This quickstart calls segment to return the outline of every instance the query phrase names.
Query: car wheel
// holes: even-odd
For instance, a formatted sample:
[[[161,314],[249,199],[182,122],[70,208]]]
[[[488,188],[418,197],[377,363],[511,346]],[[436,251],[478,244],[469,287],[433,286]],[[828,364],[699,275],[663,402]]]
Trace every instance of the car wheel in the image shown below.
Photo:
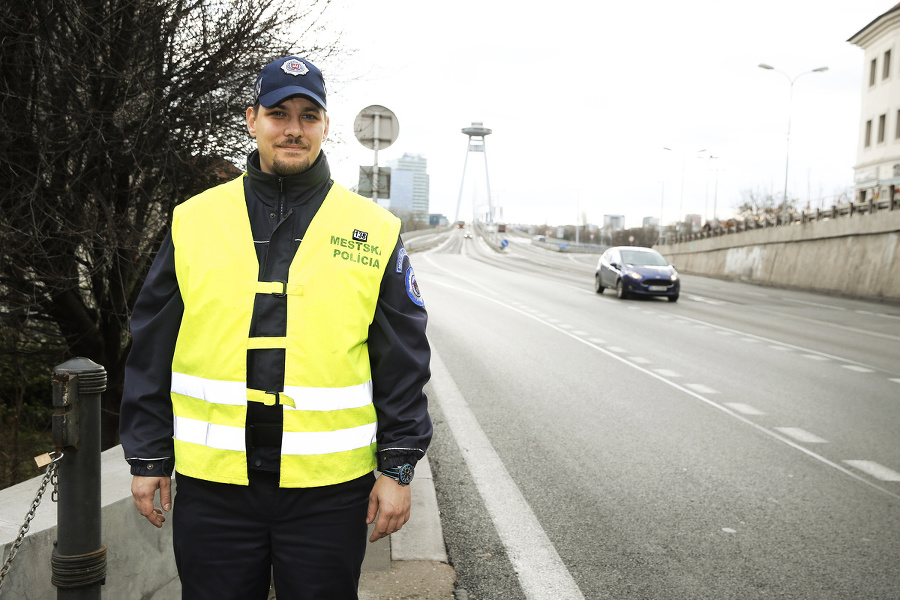
[[[679,294],[674,294],[676,295],[672,295],[668,296],[668,301],[673,303],[677,301],[679,296],[677,295]]]
[[[603,294],[605,290],[604,286],[602,284],[601,279],[599,275],[595,275],[595,289],[596,293],[601,294]]]
[[[616,290],[618,299],[626,299],[628,296],[627,292],[624,289],[624,285],[621,279],[617,281]]]

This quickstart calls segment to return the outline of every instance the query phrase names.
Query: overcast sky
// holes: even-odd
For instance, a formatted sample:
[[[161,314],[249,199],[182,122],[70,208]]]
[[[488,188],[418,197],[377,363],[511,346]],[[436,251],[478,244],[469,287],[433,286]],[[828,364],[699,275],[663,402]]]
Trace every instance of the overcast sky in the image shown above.
[[[748,2],[702,0],[629,2],[558,0],[550,2],[470,0],[437,3],[418,0],[334,0],[327,25],[329,32],[343,31],[342,44],[358,51],[350,60],[322,66],[328,81],[332,135],[346,143],[326,145],[335,179],[348,187],[357,183],[359,165],[372,165],[374,155],[353,138],[352,123],[359,111],[372,103],[388,107],[399,117],[400,136],[394,145],[378,154],[380,165],[407,152],[427,157],[431,191],[430,210],[455,218],[468,139],[460,130],[478,120],[493,131],[486,142],[492,200],[508,223],[572,223],[583,213],[589,223],[602,223],[604,214],[625,214],[627,227],[640,226],[643,216],[662,217],[665,224],[686,213],[730,217],[746,189],[783,192],[791,77],[827,65],[828,72],[802,75],[793,85],[789,193],[815,206],[830,206],[835,193],[852,185],[859,129],[864,51],[846,40],[892,6],[896,0],[759,0]],[[482,155],[471,153],[468,160],[459,218],[471,219],[473,205],[487,202]],[[757,68],[766,62],[785,74]],[[701,149],[719,158],[697,158]]]

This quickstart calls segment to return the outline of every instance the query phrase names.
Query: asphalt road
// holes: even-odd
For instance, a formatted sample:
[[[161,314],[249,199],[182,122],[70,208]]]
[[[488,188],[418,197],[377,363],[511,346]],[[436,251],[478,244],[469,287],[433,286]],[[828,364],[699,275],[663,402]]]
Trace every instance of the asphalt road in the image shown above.
[[[429,391],[436,436],[429,453],[448,553],[458,578],[458,599],[756,599],[900,599],[900,307],[683,275],[680,301],[620,299],[592,291],[596,256],[563,254],[534,248],[528,239],[506,234],[511,244],[499,254],[478,238],[466,239],[455,229],[442,244],[411,256],[429,314],[428,334],[435,354]]]

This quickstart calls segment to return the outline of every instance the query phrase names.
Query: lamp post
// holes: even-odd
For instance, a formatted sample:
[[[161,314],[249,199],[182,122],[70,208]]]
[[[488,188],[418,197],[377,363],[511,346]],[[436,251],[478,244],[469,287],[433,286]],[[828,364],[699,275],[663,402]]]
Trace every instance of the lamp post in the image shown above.
[[[676,233],[680,233],[682,228],[684,215],[683,217],[684,184],[685,180],[686,160],[686,154],[683,152],[679,152],[668,147],[663,147],[663,150],[669,151],[677,154],[681,154],[682,160],[682,165],[681,188],[680,196],[679,213],[677,217],[679,219],[676,223]],[[697,151],[697,155],[706,151],[705,148]]]
[[[705,199],[703,219],[708,222],[708,179],[710,160],[714,160],[720,158],[704,150],[705,151],[700,151],[699,159],[706,159],[707,161],[706,175],[705,188]],[[715,212],[715,206],[714,208],[714,214]]]
[[[757,67],[767,70],[771,70],[779,73],[783,75],[788,79],[790,86],[787,135],[786,144],[786,153],[785,176],[783,203],[782,223],[786,225],[788,216],[788,202],[787,197],[788,181],[790,146],[791,117],[792,107],[793,86],[797,79],[804,75],[811,73],[820,73],[828,70],[827,66],[820,67],[809,71],[803,72],[793,77],[784,72],[779,70],[768,64],[762,63]]]

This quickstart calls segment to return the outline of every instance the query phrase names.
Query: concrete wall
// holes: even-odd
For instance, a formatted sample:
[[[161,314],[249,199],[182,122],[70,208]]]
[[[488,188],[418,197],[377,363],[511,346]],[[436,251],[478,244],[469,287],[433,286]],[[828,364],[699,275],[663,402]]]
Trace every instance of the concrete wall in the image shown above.
[[[742,280],[760,284],[838,294],[871,299],[900,302],[900,210],[755,230],[682,243],[655,246],[679,271],[707,276]]]
[[[130,492],[131,476],[120,445],[101,454],[102,543],[107,546],[107,568],[106,583],[101,589],[102,598],[112,600],[170,600],[181,597],[181,589],[173,558],[171,521],[158,530],[137,513]],[[48,486],[28,533],[3,584],[0,596],[3,600],[57,600],[57,588],[50,583],[50,558],[56,538],[56,504],[50,500],[52,486]],[[0,491],[0,544],[4,563],[38,489],[40,477]]]

